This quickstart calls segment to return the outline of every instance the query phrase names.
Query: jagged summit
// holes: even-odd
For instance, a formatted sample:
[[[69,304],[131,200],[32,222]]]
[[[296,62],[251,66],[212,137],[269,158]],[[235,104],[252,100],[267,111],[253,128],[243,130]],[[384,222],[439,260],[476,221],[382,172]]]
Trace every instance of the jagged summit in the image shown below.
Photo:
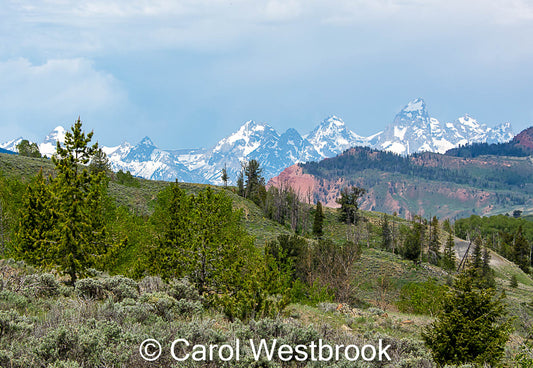
[[[425,101],[419,97],[408,102],[396,115],[391,123],[382,131],[367,137],[360,136],[349,129],[343,119],[336,115],[330,115],[319,123],[311,132],[303,136],[295,129],[291,128],[280,134],[269,124],[252,120],[246,121],[234,132],[207,149],[185,149],[163,150],[157,147],[149,137],[144,137],[136,145],[126,142],[114,147],[102,147],[109,157],[113,170],[123,170],[144,178],[160,180],[176,180],[203,183],[221,184],[221,170],[226,166],[231,182],[235,183],[243,161],[253,159],[260,161],[266,179],[276,176],[285,168],[300,162],[315,161],[335,156],[354,146],[363,146],[390,151],[403,155],[425,151],[444,152],[459,145],[475,142],[507,142],[514,137],[510,123],[504,123],[492,128],[486,126],[467,114],[460,117],[452,122],[442,122],[430,116]],[[41,153],[48,156],[54,155],[57,141],[63,142],[66,131],[62,126],[58,126],[48,134],[39,146]],[[22,138],[0,144],[0,148],[9,149],[18,143]],[[352,124],[368,124],[369,122],[357,121]]]
[[[452,148],[474,142],[505,142],[512,138],[513,134],[510,124],[502,124],[494,128],[489,127],[480,123],[470,115],[466,114],[450,123],[442,123],[438,119],[430,117],[424,99],[418,98],[411,101],[398,113],[393,121],[378,137],[374,147],[404,155],[419,152],[427,151],[443,153]]]
[[[16,147],[23,139],[23,137],[17,137],[19,138],[12,139],[6,142],[0,144],[0,148],[13,152],[18,152],[17,148]]]
[[[343,120],[333,115],[332,115],[325,119],[312,131],[307,135],[305,137],[315,148],[320,155],[324,157],[332,157],[355,145],[366,145],[367,143],[364,138],[356,134],[347,128]]]
[[[422,112],[426,111],[426,106],[425,101],[421,98],[416,98],[408,103],[402,110],[402,111],[407,112]]]
[[[144,136],[141,141],[136,145],[139,146],[144,146],[151,147],[155,147],[155,145],[151,139],[148,136]]]
[[[54,144],[58,141],[63,144],[65,138],[66,130],[63,126],[59,125],[50,132],[45,138],[43,142],[44,143],[54,143]]]

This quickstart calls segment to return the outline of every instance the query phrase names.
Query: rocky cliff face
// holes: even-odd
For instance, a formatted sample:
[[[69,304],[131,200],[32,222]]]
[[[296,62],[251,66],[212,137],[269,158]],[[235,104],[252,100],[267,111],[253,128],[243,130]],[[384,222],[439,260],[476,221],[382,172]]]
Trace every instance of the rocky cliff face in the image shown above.
[[[533,151],[533,127],[531,127],[525,130],[524,130],[514,137],[511,143],[522,147],[528,150]]]

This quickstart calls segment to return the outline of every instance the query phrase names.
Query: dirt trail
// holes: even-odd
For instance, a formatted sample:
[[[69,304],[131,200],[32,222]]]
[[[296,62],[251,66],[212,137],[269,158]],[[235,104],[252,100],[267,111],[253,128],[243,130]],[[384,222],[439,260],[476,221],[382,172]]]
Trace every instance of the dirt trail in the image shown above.
[[[513,263],[496,253],[489,249],[491,257],[490,261],[490,265],[494,267],[500,267],[513,265]],[[455,237],[455,250],[459,261],[462,259],[465,253],[468,248],[469,242]],[[469,251],[469,255],[471,255],[473,250],[474,244],[472,244]]]

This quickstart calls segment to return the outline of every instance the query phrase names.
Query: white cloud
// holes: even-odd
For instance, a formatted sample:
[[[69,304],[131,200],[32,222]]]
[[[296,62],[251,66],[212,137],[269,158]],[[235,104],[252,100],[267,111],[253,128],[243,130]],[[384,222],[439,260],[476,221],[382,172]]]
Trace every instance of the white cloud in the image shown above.
[[[6,44],[1,46],[19,56],[18,50],[43,50],[64,57],[104,53],[110,50],[149,50],[161,48],[184,48],[217,49],[241,42],[261,33],[265,38],[281,23],[293,23],[305,29],[315,28],[319,25],[342,26],[356,26],[367,25],[370,30],[388,30],[401,33],[403,29],[422,27],[421,33],[444,33],[465,26],[475,26],[489,28],[494,25],[527,25],[529,20],[533,19],[533,4],[526,0],[293,0],[78,0],[10,0],[4,11],[0,11],[0,23],[10,24],[0,28],[5,34]]]
[[[33,135],[41,132],[32,130],[37,126],[42,125],[45,132],[59,123],[71,123],[78,115],[87,116],[106,115],[108,110],[119,110],[127,105],[127,97],[119,83],[112,75],[96,70],[92,62],[83,58],[67,59],[52,59],[41,65],[32,64],[29,60],[22,58],[0,62],[0,123],[9,126],[12,134],[23,135],[29,133]],[[14,123],[23,123],[29,131],[21,131],[13,132]]]

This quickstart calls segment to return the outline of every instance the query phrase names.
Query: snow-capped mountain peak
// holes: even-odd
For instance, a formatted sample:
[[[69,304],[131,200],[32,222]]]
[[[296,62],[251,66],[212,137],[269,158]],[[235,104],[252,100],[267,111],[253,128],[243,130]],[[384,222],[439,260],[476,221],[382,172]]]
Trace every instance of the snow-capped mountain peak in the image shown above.
[[[135,145],[125,142],[118,146],[102,148],[109,158],[113,170],[129,171],[134,175],[156,180],[174,180],[203,183],[221,184],[221,170],[226,166],[231,182],[235,183],[243,161],[255,159],[260,162],[266,180],[277,175],[285,168],[299,162],[316,161],[339,154],[352,146],[365,146],[394,152],[403,155],[425,151],[444,152],[459,145],[474,142],[485,142],[489,143],[509,141],[514,136],[510,123],[504,123],[492,128],[486,126],[467,114],[451,122],[443,123],[429,115],[425,100],[418,98],[407,103],[383,131],[367,137],[360,136],[349,129],[340,117],[332,115],[323,120],[307,136],[301,136],[297,130],[290,128],[281,134],[268,124],[250,120],[245,122],[235,131],[208,149],[163,150],[157,147],[149,137],[144,137]],[[62,126],[57,126],[38,146],[43,155],[51,156],[55,153],[57,141],[64,143],[66,131]],[[1,148],[12,150],[23,138],[19,138],[0,145]],[[360,120],[359,124],[369,123]]]
[[[23,139],[22,137],[18,137],[18,138],[10,140],[6,142],[0,144],[0,148],[14,152],[18,152],[17,148],[16,147]]]
[[[404,155],[417,152],[429,151],[442,153],[459,145],[475,142],[505,142],[513,137],[510,125],[503,124],[497,127],[492,128],[480,123],[470,115],[466,114],[450,123],[442,123],[438,120],[429,116],[425,102],[418,98],[411,101],[398,113],[393,121],[377,139],[376,148],[390,151]]]
[[[142,147],[140,146],[149,147],[156,147],[152,140],[147,136],[144,136],[141,141],[135,146],[138,147]]]
[[[63,144],[65,140],[66,130],[63,126],[58,126],[52,130],[38,146],[41,153],[44,156],[50,157],[55,154],[57,146],[57,141]]]
[[[402,111],[407,112],[422,112],[426,111],[426,106],[425,102],[422,98],[418,98],[409,102],[402,110]]]
[[[396,116],[395,120],[396,124],[417,125],[426,125],[429,123],[430,119],[424,99],[418,98],[409,102]]]
[[[52,143],[55,145],[56,142],[64,143],[65,137],[67,131],[66,130],[63,126],[58,126],[52,130],[45,138],[43,142],[44,143]]]
[[[323,157],[332,157],[355,145],[367,145],[365,138],[356,134],[347,128],[343,120],[333,115],[332,115],[325,119],[312,131],[307,135],[305,137],[315,148],[318,153]]]

